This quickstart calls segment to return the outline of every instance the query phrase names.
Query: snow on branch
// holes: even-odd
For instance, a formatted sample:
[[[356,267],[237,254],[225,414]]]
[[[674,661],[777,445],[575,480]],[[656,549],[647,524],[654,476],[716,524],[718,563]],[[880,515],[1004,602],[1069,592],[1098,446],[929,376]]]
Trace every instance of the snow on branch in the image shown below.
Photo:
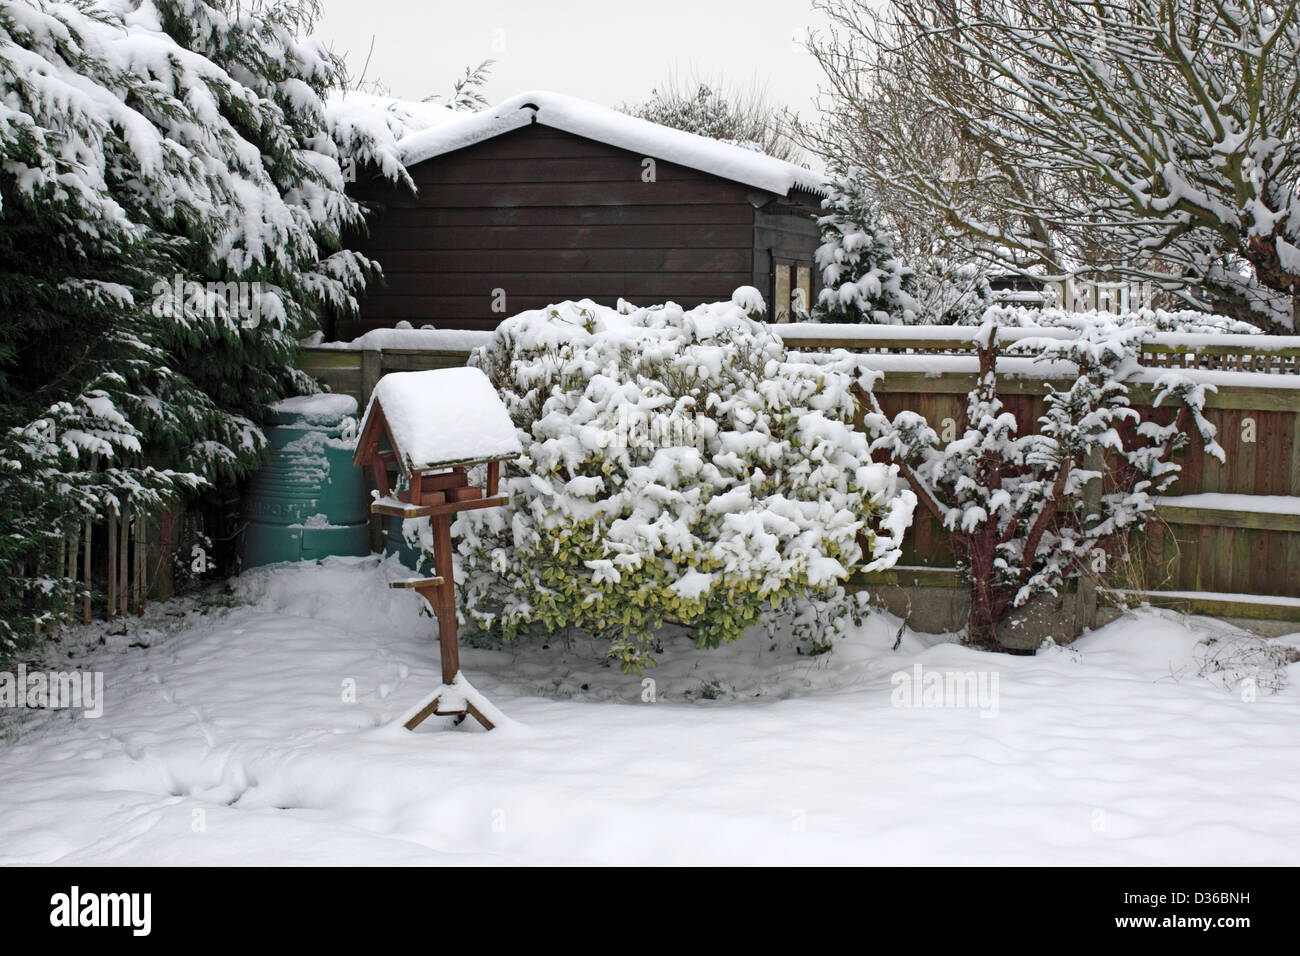
[[[1069,335],[1022,336],[1002,346],[1000,313],[994,309],[974,337],[979,364],[977,383],[968,396],[965,431],[945,446],[924,417],[906,410],[889,419],[872,392],[864,422],[876,449],[898,465],[928,512],[949,532],[972,585],[968,638],[980,646],[996,647],[999,626],[1009,614],[1038,595],[1057,594],[1066,581],[1079,575],[1091,557],[1114,550],[1125,532],[1139,528],[1155,510],[1154,496],[1168,488],[1181,470],[1171,456],[1190,444],[1184,420],[1189,414],[1209,453],[1222,460],[1223,452],[1202,412],[1206,390],[1174,372],[1160,378],[1155,405],[1177,398],[1182,404],[1166,421],[1144,416],[1130,403],[1129,384],[1140,374],[1139,351],[1152,328],[1079,316],[1072,322],[1059,321],[1053,332],[1068,324]],[[1067,389],[1049,388],[1036,431],[1024,435],[998,395],[997,362],[1001,351],[1031,355],[1034,361],[1077,372]]]

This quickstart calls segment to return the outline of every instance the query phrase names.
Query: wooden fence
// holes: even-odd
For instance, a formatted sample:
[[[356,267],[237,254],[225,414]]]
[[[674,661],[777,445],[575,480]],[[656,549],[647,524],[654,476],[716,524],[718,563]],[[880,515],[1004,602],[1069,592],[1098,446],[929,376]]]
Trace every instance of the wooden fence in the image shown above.
[[[197,501],[174,502],[158,510],[135,509],[127,501],[119,514],[81,523],[74,532],[56,542],[31,570],[32,574],[58,583],[59,592],[49,615],[37,623],[37,633],[101,619],[143,614],[150,600],[166,600],[185,587],[220,579],[238,568],[234,557],[240,523],[238,496],[207,496]]]
[[[72,534],[59,541],[53,565],[42,569],[49,578],[65,581],[63,598],[54,607],[50,626],[89,623],[93,617],[113,618],[143,612],[150,593],[150,581],[157,577],[155,565],[160,561],[155,547],[151,558],[150,517],[129,511],[97,522],[86,521]]]
[[[329,347],[305,348],[299,363],[300,367],[326,385],[330,391],[352,395],[364,408],[376,383],[382,375],[399,371],[415,371],[462,366],[466,364],[470,353],[464,349],[342,349]]]
[[[1188,369],[1217,389],[1206,396],[1205,413],[1227,455],[1225,464],[1204,454],[1198,435],[1181,457],[1183,469],[1172,495],[1159,501],[1156,520],[1128,542],[1125,555],[1111,564],[1099,584],[1114,593],[1199,613],[1282,621],[1300,621],[1300,337],[1222,336],[1169,333],[1156,335],[1144,348],[1141,361],[1155,376],[1167,368]],[[773,327],[792,351],[849,350],[885,373],[874,389],[887,414],[909,409],[925,416],[942,437],[956,438],[964,428],[966,395],[975,384],[974,329],[950,327],[851,327],[790,325]],[[347,392],[364,402],[382,373],[464,365],[467,349],[307,349],[300,365],[336,391]],[[868,580],[912,587],[961,588],[945,533],[928,515],[918,511],[898,567]],[[1036,427],[1049,388],[1069,386],[1034,371],[1032,358],[1005,358],[999,366],[999,393],[1023,433]],[[1172,409],[1152,411],[1153,389],[1150,382],[1132,387],[1131,400],[1145,414],[1170,417]],[[1061,329],[1008,329],[1001,336],[1008,344],[1025,337],[1066,335]]]

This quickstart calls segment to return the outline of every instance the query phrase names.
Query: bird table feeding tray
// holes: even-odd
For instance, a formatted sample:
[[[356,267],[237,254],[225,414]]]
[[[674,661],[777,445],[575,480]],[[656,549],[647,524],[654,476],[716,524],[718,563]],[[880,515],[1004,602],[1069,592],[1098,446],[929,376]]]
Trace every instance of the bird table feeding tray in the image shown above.
[[[438,621],[443,684],[418,706],[404,725],[412,730],[430,716],[472,716],[489,731],[494,725],[483,712],[486,703],[460,674],[451,537],[451,517],[458,512],[506,505],[507,498],[499,495],[500,462],[522,455],[522,447],[507,410],[488,378],[479,369],[470,367],[387,374],[375,386],[362,423],[354,464],[370,468],[377,490],[371,513],[409,518],[429,518],[433,537],[435,576],[392,582],[391,586],[413,589],[429,603]],[[485,486],[470,486],[467,468],[486,465]]]

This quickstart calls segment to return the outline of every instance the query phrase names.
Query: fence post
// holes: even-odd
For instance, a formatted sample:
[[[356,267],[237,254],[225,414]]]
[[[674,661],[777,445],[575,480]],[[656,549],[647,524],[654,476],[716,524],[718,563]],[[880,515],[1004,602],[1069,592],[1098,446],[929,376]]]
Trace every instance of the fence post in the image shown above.
[[[106,542],[107,575],[106,588],[106,618],[112,620],[116,615],[117,557],[118,517],[116,511],[110,511],[107,519]]]
[[[92,553],[92,523],[89,518],[84,521],[84,536],[83,581],[84,588],[82,614],[83,625],[91,623],[92,601],[92,571],[91,567]]]
[[[118,611],[122,616],[130,613],[127,598],[128,572],[128,549],[131,520],[127,510],[123,506],[120,524],[120,537],[117,543],[118,549],[118,587],[117,591]]]
[[[64,572],[70,584],[66,600],[65,615],[65,625],[70,627],[74,623],[75,605],[78,578],[77,573],[77,560],[80,544],[80,528],[74,524],[67,550],[67,562]]]
[[[134,612],[138,615],[144,613],[148,594],[146,578],[147,569],[146,558],[147,530],[147,523],[146,513],[142,510],[138,510],[136,516],[136,534],[134,559],[135,569],[135,591]]]
[[[65,577],[66,569],[66,553],[69,543],[67,536],[60,536],[57,551],[56,574],[59,579]],[[55,611],[51,617],[51,631],[53,631],[55,623],[59,620],[60,616]]]
[[[382,352],[375,349],[367,349],[360,352],[361,367],[361,405],[363,410],[368,403],[373,390],[382,374]]]

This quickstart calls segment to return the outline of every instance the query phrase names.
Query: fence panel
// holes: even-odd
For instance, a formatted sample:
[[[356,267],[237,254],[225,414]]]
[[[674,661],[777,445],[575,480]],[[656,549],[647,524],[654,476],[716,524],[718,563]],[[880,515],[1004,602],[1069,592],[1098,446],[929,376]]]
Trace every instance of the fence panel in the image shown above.
[[[1103,583],[1114,591],[1142,594],[1155,602],[1206,613],[1300,621],[1300,337],[1197,335],[1161,333],[1143,348],[1141,361],[1155,373],[1166,368],[1190,370],[1218,388],[1206,399],[1206,414],[1227,454],[1223,464],[1204,454],[1197,436],[1180,458],[1183,469],[1173,495],[1158,505],[1156,519],[1128,545],[1127,558],[1113,565]],[[964,429],[966,396],[975,383],[973,327],[773,326],[792,351],[816,352],[843,349],[860,356],[865,366],[885,369],[874,389],[884,411],[891,415],[906,409],[922,413],[945,441],[958,437]],[[449,367],[466,363],[469,349],[362,349],[308,348],[301,366],[334,390],[351,394],[364,404],[378,376],[388,372]],[[872,576],[871,581],[914,587],[949,589],[962,586],[947,535],[934,519],[918,511],[898,569]],[[1009,359],[999,366],[999,393],[1023,432],[1035,428],[1049,388],[1069,385],[1034,374],[1030,358]],[[1067,335],[1062,329],[1005,329],[999,338],[1008,344],[1027,337]],[[1150,385],[1136,385],[1130,394],[1144,416],[1173,414],[1150,409],[1153,391]]]

